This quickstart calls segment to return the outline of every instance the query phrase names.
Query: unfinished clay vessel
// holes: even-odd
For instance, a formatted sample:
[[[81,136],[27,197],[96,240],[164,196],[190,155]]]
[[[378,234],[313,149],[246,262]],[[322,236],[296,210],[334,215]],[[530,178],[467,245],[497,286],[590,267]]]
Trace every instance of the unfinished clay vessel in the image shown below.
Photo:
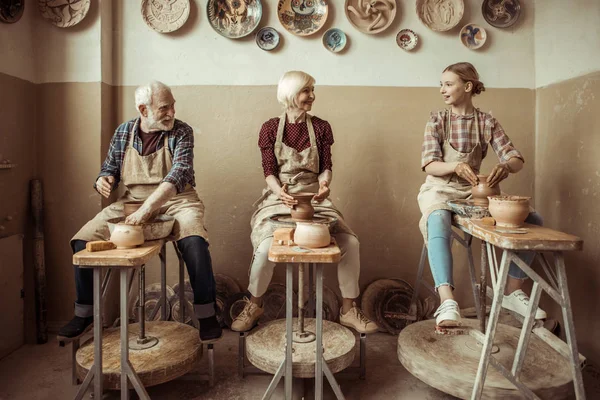
[[[319,248],[328,246],[331,240],[328,225],[319,223],[305,222],[298,221],[294,234],[294,242],[299,246],[311,248]]]
[[[131,225],[123,223],[119,223],[115,225],[109,240],[116,245],[118,249],[124,249],[133,248],[144,243],[144,237],[143,230],[141,225]]]
[[[489,203],[488,196],[493,196],[502,194],[498,183],[494,187],[490,187],[487,182],[488,175],[477,175],[479,182],[477,185],[472,187],[472,195],[474,204],[480,206],[487,206]]]
[[[314,209],[311,203],[312,198],[315,196],[315,193],[301,192],[294,194],[290,194],[294,199],[298,201],[298,204],[294,206],[291,212],[292,219],[295,221],[311,221],[313,217],[314,213]]]
[[[488,197],[489,201],[489,211],[491,215],[495,220],[497,226],[515,228],[523,226],[525,220],[529,213],[529,203],[530,197],[516,196],[501,196],[497,195]]]
[[[126,217],[132,214],[138,210],[142,205],[145,201],[128,201],[123,203],[124,211],[124,213]]]

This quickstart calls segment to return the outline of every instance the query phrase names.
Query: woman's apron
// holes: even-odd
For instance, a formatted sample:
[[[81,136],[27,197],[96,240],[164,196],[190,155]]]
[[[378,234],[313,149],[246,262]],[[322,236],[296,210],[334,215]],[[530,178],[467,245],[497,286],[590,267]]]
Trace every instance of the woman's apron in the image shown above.
[[[449,200],[466,199],[471,196],[471,184],[464,179],[459,177],[455,172],[444,176],[437,176],[427,175],[425,183],[421,187],[417,199],[422,215],[419,223],[419,227],[424,238],[427,243],[427,221],[430,214],[436,210],[452,210],[446,203]],[[442,149],[444,162],[463,162],[468,164],[476,174],[479,172],[482,161],[482,147],[479,141],[469,153],[463,153],[454,149],[449,142],[451,135],[452,126],[450,117],[452,112],[448,109],[445,120],[444,135],[444,141]],[[478,139],[480,136],[480,130],[477,110],[475,108],[474,113],[474,123]]]
[[[288,193],[292,194],[302,192],[318,193],[319,187],[318,177],[319,173],[319,157],[316,138],[310,115],[306,114],[306,120],[310,141],[310,147],[299,152],[283,143],[283,136],[287,114],[283,114],[280,118],[274,150],[279,169],[279,179],[282,184],[290,183],[290,179],[302,171],[302,176],[296,179],[297,184],[288,186]],[[255,250],[263,240],[273,236],[274,230],[278,227],[269,219],[276,215],[290,215],[292,211],[269,189],[265,187],[257,209],[252,216],[251,221],[252,232],[251,241]],[[356,236],[352,230],[346,224],[341,213],[334,205],[329,198],[319,203],[313,202],[316,214],[331,216],[339,219],[332,230],[332,234],[341,233],[346,233]]]
[[[134,133],[139,125],[139,118],[129,133],[129,142],[125,152],[121,168],[121,180],[126,188],[126,193],[114,203],[105,208],[90,221],[83,226],[71,240],[109,240],[110,234],[106,221],[115,218],[124,217],[123,203],[127,201],[145,201],[156,189],[173,166],[171,153],[168,147],[168,136],[165,134],[163,147],[150,155],[142,156],[133,146]],[[204,206],[192,185],[187,185],[184,191],[174,196],[161,207],[159,213],[173,216],[175,221],[172,233],[176,241],[191,236],[200,236],[208,241],[208,235],[204,225]]]

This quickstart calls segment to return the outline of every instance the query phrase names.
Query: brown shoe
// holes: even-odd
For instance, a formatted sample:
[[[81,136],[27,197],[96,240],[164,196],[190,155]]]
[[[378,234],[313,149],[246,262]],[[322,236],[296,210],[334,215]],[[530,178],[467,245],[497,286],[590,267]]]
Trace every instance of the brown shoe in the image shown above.
[[[252,302],[247,298],[243,298],[246,303],[244,308],[240,314],[236,317],[232,323],[231,328],[234,331],[243,332],[251,330],[256,324],[258,320],[264,313],[264,309]]]
[[[340,324],[347,327],[352,328],[360,333],[373,333],[377,332],[379,328],[376,323],[372,321],[364,315],[361,309],[353,301],[353,307],[345,314],[342,313],[342,309],[340,309]]]

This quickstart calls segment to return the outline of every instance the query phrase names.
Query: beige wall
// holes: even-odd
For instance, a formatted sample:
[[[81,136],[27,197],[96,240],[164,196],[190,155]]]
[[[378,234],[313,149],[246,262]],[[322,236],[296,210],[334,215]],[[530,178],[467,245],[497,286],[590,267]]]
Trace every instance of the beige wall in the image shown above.
[[[584,251],[566,254],[567,272],[580,352],[595,362],[600,361],[600,347],[597,340],[600,327],[597,310],[600,305],[600,243],[598,239],[600,235],[600,163],[599,159],[600,137],[600,71],[592,74],[565,81],[538,89],[536,93],[538,141],[536,145],[536,178],[535,191],[538,209],[544,217],[547,226],[577,235],[584,240]],[[554,305],[552,316],[560,320],[560,309]]]

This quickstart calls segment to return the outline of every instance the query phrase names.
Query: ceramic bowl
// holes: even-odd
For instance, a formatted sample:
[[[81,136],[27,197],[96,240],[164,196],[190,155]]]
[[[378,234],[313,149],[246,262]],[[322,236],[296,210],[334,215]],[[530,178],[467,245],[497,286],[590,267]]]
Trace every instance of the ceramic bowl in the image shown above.
[[[437,31],[447,31],[458,25],[464,14],[464,0],[416,0],[416,12],[418,17],[423,24],[432,30]]]
[[[478,25],[474,24],[466,24],[461,30],[459,34],[459,38],[464,46],[472,50],[478,49],[482,47],[486,42],[487,36],[486,32],[484,28]]]
[[[170,235],[173,229],[175,219],[171,216],[163,214],[159,214],[150,222],[145,223],[141,225],[143,231],[144,239],[148,241],[151,240],[155,240],[164,238]],[[120,218],[116,218],[108,220],[107,223],[110,233],[112,234],[115,227],[118,223],[122,222],[126,219],[124,217]]]
[[[117,247],[117,249],[127,249],[136,247],[144,243],[144,237],[142,227],[138,225],[131,225],[122,222],[115,224],[111,232],[110,241],[114,243]]]
[[[320,30],[327,20],[329,8],[327,0],[278,0],[277,11],[278,18],[282,26],[289,32],[298,36],[305,36],[313,34]]]
[[[262,4],[260,0],[228,1],[224,0],[207,0],[206,11],[209,21],[213,29],[223,36],[228,38],[235,39],[246,36],[253,32],[259,24],[262,17]]]
[[[259,48],[266,51],[270,51],[278,47],[280,41],[280,37],[278,32],[274,28],[270,27],[264,27],[257,32],[255,39],[257,44]]]
[[[81,22],[87,14],[89,10],[91,0],[38,0],[38,9],[42,16],[53,24],[58,27],[65,28],[73,26]]]
[[[385,31],[392,23],[396,16],[397,8],[395,0],[345,0],[344,10],[346,17],[353,26],[362,33],[371,34],[375,34]]]
[[[521,8],[519,0],[484,0],[482,4],[482,13],[485,20],[492,26],[499,28],[506,28],[515,24],[520,16]]]
[[[169,0],[169,2],[152,0],[142,0],[141,5],[141,11],[144,22],[153,30],[162,33],[168,33],[173,32],[181,28],[188,20],[190,13],[190,0]]]
[[[396,41],[397,45],[403,49],[408,51],[412,50],[417,46],[418,42],[418,37],[415,32],[410,29],[401,29],[396,36]]]
[[[329,246],[331,239],[328,226],[323,224],[308,222],[298,222],[294,234],[294,242],[297,246],[312,248],[319,248]]]
[[[328,29],[324,34],[322,38],[323,45],[330,51],[334,53],[337,53],[343,50],[346,46],[347,42],[347,38],[344,32],[337,28]]]
[[[529,213],[529,203],[530,197],[516,196],[506,196],[500,195],[498,196],[489,196],[489,212],[496,222],[496,226],[511,228],[518,228],[522,226]]]

